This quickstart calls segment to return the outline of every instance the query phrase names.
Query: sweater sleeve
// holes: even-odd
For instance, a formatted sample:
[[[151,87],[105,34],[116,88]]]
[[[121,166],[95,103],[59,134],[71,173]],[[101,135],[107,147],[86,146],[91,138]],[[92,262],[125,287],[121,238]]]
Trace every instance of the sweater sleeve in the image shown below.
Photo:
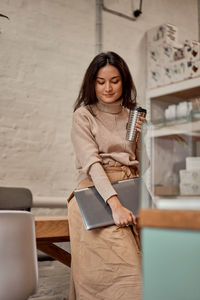
[[[104,200],[106,201],[112,196],[117,194],[113,187],[102,166],[100,163],[96,163],[92,165],[89,172],[95,186],[97,190]]]
[[[89,174],[89,170],[93,163],[99,162],[103,161],[99,155],[98,146],[91,131],[90,121],[86,115],[78,111],[76,111],[73,116],[71,135],[71,138],[75,153],[77,161],[78,161],[82,169],[82,170],[85,174]]]
[[[91,130],[90,121],[86,115],[78,113],[78,111],[74,113],[73,118],[71,134],[71,139],[73,144],[76,157],[81,166],[83,172],[91,176],[93,182],[97,190],[104,200],[106,201],[113,195],[117,194],[112,185],[103,168],[102,163],[102,159],[99,153],[99,149]]]

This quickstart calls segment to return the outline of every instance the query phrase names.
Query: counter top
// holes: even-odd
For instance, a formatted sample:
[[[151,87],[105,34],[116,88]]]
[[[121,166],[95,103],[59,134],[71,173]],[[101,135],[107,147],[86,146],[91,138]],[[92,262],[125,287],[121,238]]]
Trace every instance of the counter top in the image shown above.
[[[148,209],[143,209],[145,210],[140,210],[139,217],[139,227],[143,228],[144,227],[170,228],[177,229],[196,230],[200,230],[200,211],[188,210],[168,210]]]

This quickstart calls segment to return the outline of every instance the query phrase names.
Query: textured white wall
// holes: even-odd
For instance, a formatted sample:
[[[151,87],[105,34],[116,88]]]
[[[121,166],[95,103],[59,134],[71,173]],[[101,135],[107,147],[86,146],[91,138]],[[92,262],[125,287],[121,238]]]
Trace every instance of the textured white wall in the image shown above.
[[[5,19],[0,19],[0,25],[2,32],[0,36],[1,49],[0,53],[1,71],[0,92],[1,90],[0,112],[0,186],[25,186],[30,188],[33,194],[51,196],[57,196],[66,194],[74,184],[74,165],[69,135],[73,103],[76,97],[83,73],[89,61],[94,56],[95,20],[95,1],[77,1],[29,0],[25,1],[21,0],[10,1],[2,0],[0,11],[10,17],[10,22]]]
[[[0,142],[0,186],[25,186],[30,188],[34,195],[45,196],[63,196],[68,194],[75,184],[74,158],[70,140],[70,130],[73,104],[78,93],[84,71],[95,54],[95,0],[17,0],[13,1],[1,0],[0,12],[10,16],[10,21],[0,18]],[[134,22],[103,12],[103,50],[112,50],[117,52],[125,58],[133,75],[138,91],[138,100],[142,105],[145,101],[146,76],[145,55],[145,32],[152,27],[168,22],[178,26],[179,30],[180,41],[189,38],[198,39],[198,31],[197,0],[152,0],[143,2],[143,14]],[[138,8],[139,0],[105,0],[105,5],[109,8],[131,15],[131,7]]]
[[[138,91],[138,100],[141,104],[145,105],[146,73],[146,41],[145,32],[150,29],[161,24],[168,23],[176,25],[179,30],[179,39],[181,43],[186,39],[198,39],[198,21],[197,0],[147,0],[143,2],[142,8],[143,14],[135,21],[130,21],[116,16],[106,12],[103,15],[104,23],[103,38],[104,50],[111,49],[117,50],[120,55],[126,59],[131,71]],[[131,8],[138,9],[140,0],[104,0],[105,4],[107,8],[118,10],[130,16],[131,16]]]

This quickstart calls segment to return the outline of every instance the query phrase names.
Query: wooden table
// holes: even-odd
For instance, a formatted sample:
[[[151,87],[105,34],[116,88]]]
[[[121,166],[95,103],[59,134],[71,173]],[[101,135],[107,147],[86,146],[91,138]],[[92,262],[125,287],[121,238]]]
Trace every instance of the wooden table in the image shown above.
[[[54,243],[65,242],[69,242],[70,239],[69,234],[68,220],[67,217],[63,216],[36,216],[35,219],[36,238],[38,251],[39,250],[45,253],[55,259],[61,262],[69,267],[71,266],[71,254],[54,244]]]

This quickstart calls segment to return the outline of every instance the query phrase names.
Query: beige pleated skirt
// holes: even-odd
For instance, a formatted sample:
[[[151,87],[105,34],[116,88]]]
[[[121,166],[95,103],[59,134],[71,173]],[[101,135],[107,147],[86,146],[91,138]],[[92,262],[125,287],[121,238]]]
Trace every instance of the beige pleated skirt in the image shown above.
[[[69,300],[141,300],[141,255],[137,240],[133,234],[131,227],[126,227],[120,228],[114,225],[108,227],[89,231],[85,229],[75,197],[73,197],[68,204],[68,213],[72,261],[71,270],[70,291]],[[109,167],[105,170],[111,181],[121,180],[134,177],[133,173],[128,167],[120,166]],[[92,185],[92,181],[86,178],[77,188],[82,188]]]

